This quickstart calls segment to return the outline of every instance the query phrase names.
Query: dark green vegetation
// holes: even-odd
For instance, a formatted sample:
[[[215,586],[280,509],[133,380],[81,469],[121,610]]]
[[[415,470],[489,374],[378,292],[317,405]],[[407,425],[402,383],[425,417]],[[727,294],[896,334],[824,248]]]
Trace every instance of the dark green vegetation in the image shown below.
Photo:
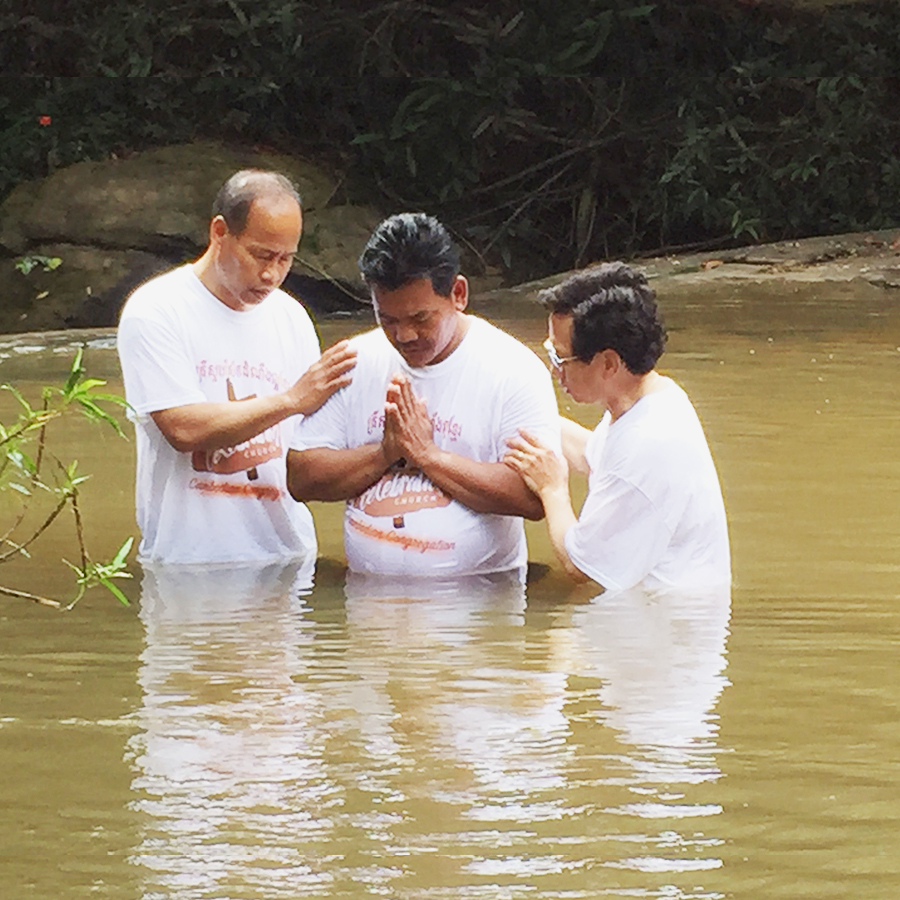
[[[280,0],[112,0],[105,2],[36,0],[22,13],[0,15],[0,67],[20,77],[3,79],[0,113],[0,195],[18,181],[68,163],[202,136],[261,143],[331,161],[349,175],[342,188],[348,199],[373,199],[384,210],[422,208],[440,215],[472,252],[471,264],[501,265],[513,280],[558,271],[598,258],[646,253],[687,245],[709,246],[886,227],[900,223],[900,107],[897,75],[900,43],[900,3],[860,3],[813,12],[728,0],[672,0],[647,4],[626,0],[396,2]]]

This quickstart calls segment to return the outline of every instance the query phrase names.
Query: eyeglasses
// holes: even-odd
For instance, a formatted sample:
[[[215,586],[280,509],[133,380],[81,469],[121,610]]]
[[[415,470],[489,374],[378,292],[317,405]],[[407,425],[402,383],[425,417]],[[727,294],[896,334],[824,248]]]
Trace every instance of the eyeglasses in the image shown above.
[[[560,370],[565,363],[578,359],[578,356],[571,356],[563,358],[560,357],[550,339],[549,338],[543,343],[543,347],[547,354],[550,362],[553,367]]]

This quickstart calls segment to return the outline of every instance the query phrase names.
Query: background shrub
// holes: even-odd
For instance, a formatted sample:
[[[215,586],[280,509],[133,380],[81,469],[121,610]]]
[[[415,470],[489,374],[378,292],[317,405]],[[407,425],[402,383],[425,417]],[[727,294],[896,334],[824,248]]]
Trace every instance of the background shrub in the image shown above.
[[[374,5],[366,0],[199,0],[92,3],[85,0],[35,0],[25,13],[0,14],[0,65],[19,76],[2,79],[0,102],[0,191],[65,164],[203,136],[268,145],[329,160],[347,173],[343,199],[373,199],[387,211],[420,207],[441,216],[470,250],[473,264],[502,266],[511,279],[543,275],[601,258],[892,226],[900,222],[897,187],[900,180],[897,59],[900,42],[900,9],[896,3],[860,4],[814,12],[733,2],[594,0],[430,4],[405,0]]]

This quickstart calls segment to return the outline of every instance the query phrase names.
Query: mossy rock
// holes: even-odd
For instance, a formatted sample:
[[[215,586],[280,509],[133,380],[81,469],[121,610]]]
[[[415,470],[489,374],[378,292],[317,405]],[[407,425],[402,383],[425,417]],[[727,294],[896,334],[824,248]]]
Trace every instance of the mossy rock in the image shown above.
[[[207,245],[211,203],[221,184],[238,169],[252,167],[282,171],[298,185],[304,205],[304,235],[288,288],[293,288],[318,313],[365,309],[365,293],[355,262],[381,216],[373,207],[329,204],[338,183],[326,170],[309,161],[271,152],[234,148],[208,141],[149,150],[127,158],[75,164],[38,181],[19,184],[0,207],[0,244],[10,256],[57,256],[64,260],[60,268],[48,273],[37,267],[27,276],[16,270],[13,259],[0,260],[6,287],[0,301],[0,333],[116,325],[123,300],[136,285],[164,269],[198,256]]]
[[[0,260],[0,277],[5,285],[0,306],[0,333],[55,330],[76,327],[111,326],[117,323],[119,308],[128,284],[128,289],[170,265],[170,260],[140,251],[113,250],[64,244],[50,244],[37,247],[35,255],[63,260],[58,268],[46,272],[41,265],[36,265],[27,275],[18,270],[14,259]]]
[[[228,147],[207,141],[147,150],[124,159],[83,162],[62,169],[43,179],[18,185],[0,207],[0,243],[10,252],[20,255],[36,244],[57,243],[168,253],[204,247],[207,242],[211,203],[220,185],[240,168],[254,167],[280,170],[297,183],[307,212],[325,205],[334,192],[337,182],[322,168],[306,160],[275,153]]]

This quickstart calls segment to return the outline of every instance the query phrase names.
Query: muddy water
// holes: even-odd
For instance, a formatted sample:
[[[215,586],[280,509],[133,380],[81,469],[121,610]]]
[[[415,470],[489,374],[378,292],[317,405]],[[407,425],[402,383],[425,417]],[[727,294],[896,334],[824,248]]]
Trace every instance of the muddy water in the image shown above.
[[[68,615],[0,599],[0,896],[229,900],[312,897],[467,898],[895,898],[900,890],[900,809],[898,636],[900,632],[900,435],[896,385],[900,374],[900,307],[890,294],[808,290],[784,299],[744,291],[701,302],[675,297],[665,304],[672,333],[664,368],[689,390],[705,424],[724,484],[733,544],[735,583],[731,598],[592,598],[570,594],[554,572],[541,526],[529,529],[536,576],[525,592],[501,578],[432,585],[429,592],[342,575],[338,509],[315,506],[324,557],[311,593],[306,570],[208,571],[198,580],[154,572],[128,586],[136,604],[128,610],[97,594]],[[96,472],[86,498],[97,555],[113,550],[131,527],[131,444],[78,425],[64,439],[85,470]],[[24,384],[66,367],[65,343],[31,354],[22,342],[0,346],[0,379]],[[72,546],[62,529],[34,565],[0,573],[9,583],[60,594],[68,576],[50,563]],[[118,378],[114,355],[102,338],[87,349],[90,370]],[[512,328],[536,347],[544,335],[539,317],[518,317]],[[345,323],[322,328],[327,341],[348,330]],[[574,407],[569,413],[592,424],[592,410]]]

